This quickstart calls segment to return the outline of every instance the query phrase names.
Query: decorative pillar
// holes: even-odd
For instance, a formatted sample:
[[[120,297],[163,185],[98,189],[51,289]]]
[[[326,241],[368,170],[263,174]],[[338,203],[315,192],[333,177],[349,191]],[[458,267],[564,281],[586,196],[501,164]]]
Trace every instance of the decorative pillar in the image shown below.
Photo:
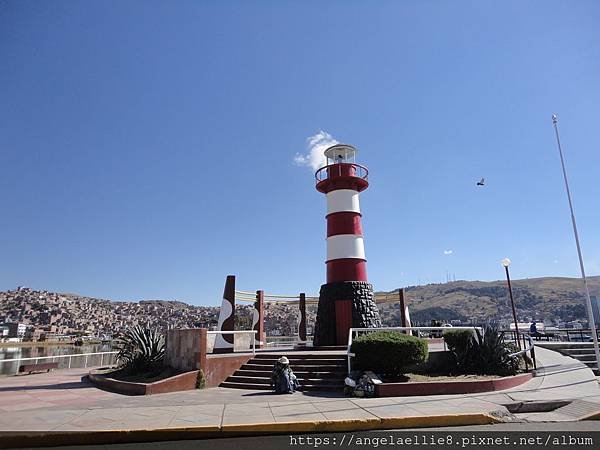
[[[400,312],[401,318],[401,327],[410,327],[411,325],[408,308],[407,304],[405,302],[404,289],[399,289]],[[408,331],[405,331],[406,334],[412,334]]]
[[[326,261],[327,273],[327,283],[321,286],[314,336],[314,346],[346,345],[350,327],[380,327],[381,323],[377,307],[374,301],[373,286],[367,282],[366,261],[359,200],[359,193],[368,188],[368,169],[354,162],[356,149],[350,145],[338,144],[326,149],[327,165],[316,172],[316,190],[327,195],[327,257]]]
[[[235,296],[235,275],[228,275],[226,279],[222,303],[219,314],[217,330],[220,331],[234,331]],[[213,353],[232,353],[234,350],[234,334],[216,334]]]
[[[306,300],[305,293],[300,293],[299,300],[300,321],[299,324],[299,339],[301,342],[305,342],[307,338],[306,321]]]
[[[252,329],[258,332],[254,336],[256,343],[256,348],[263,348],[266,343],[266,335],[264,329],[264,291],[260,290],[256,290],[256,300],[254,304],[253,319],[253,324]]]

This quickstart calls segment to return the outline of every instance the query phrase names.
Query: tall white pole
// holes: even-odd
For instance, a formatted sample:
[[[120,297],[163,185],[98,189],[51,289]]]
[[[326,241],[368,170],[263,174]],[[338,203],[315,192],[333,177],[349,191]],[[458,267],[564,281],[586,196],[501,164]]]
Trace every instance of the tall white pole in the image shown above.
[[[576,223],[567,176],[559,135],[557,121],[557,117],[554,113],[552,117],[562,168],[563,175],[567,194],[575,240],[578,254],[581,273],[586,296],[586,303],[589,322],[591,330],[596,361],[596,367],[599,372],[600,370],[600,352],[593,313],[592,305],[585,273],[584,264],[579,239]]]

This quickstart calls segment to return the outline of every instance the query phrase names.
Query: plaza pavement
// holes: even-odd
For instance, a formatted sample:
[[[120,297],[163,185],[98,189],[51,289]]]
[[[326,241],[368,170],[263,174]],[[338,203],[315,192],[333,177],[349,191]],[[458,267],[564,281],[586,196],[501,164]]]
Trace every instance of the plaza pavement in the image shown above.
[[[600,416],[600,389],[598,381],[589,368],[580,362],[547,349],[537,348],[538,376],[520,386],[508,390],[476,394],[373,398],[348,398],[336,393],[299,392],[289,395],[276,395],[269,392],[218,388],[145,396],[127,396],[103,391],[81,380],[83,370],[67,370],[41,374],[0,378],[0,435],[5,438],[16,432],[64,433],[126,432],[150,430],[172,439],[178,431],[193,430],[214,433],[228,430],[241,432],[334,431],[362,429],[481,424],[505,421],[553,421],[562,422]],[[572,401],[551,412],[527,412],[515,415],[509,413],[505,405],[551,401]],[[524,410],[535,411],[535,406]]]

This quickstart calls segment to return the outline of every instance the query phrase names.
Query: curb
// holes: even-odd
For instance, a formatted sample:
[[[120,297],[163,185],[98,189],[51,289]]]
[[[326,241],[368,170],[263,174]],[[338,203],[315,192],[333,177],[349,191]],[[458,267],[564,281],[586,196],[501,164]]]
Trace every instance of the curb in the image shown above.
[[[600,420],[600,411],[597,411],[583,416],[578,419],[578,420],[582,421],[593,420]]]
[[[228,437],[242,437],[296,433],[313,433],[381,430],[404,428],[418,428],[491,424],[503,422],[501,420],[487,413],[474,413],[472,414],[456,414],[429,416],[388,417],[384,418],[350,419],[323,421],[283,422],[256,424],[242,424],[215,426],[202,426],[175,428],[140,430],[54,431],[0,432],[0,448],[46,447],[66,445],[94,445],[124,443],[217,438]]]

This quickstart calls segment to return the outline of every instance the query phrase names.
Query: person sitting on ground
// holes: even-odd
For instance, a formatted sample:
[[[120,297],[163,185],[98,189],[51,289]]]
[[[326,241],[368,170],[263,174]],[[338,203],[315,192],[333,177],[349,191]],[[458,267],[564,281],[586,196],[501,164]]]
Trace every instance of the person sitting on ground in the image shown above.
[[[287,357],[283,356],[276,361],[276,362],[271,375],[271,386],[277,394],[287,393],[291,394],[295,392],[299,385],[297,379],[289,365],[289,361]]]

